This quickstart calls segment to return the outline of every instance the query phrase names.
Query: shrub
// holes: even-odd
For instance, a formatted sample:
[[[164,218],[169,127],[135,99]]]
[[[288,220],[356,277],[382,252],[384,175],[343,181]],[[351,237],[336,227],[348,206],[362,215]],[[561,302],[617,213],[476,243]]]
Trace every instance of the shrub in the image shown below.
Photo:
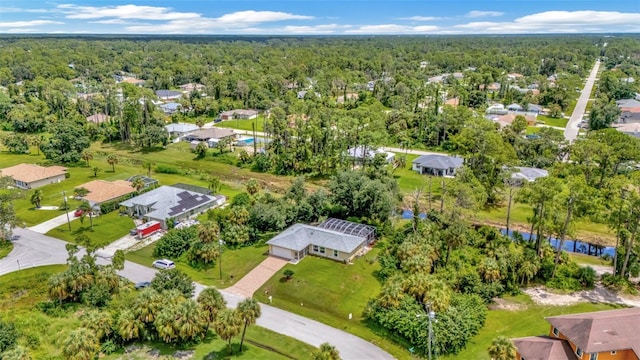
[[[592,288],[594,287],[596,278],[597,278],[597,274],[595,270],[593,268],[589,267],[581,267],[578,271],[576,275],[577,280],[581,283],[583,287]]]
[[[101,346],[101,352],[108,355],[116,352],[120,350],[122,348],[121,347],[117,342],[112,339],[107,339]]]
[[[180,229],[171,229],[161,238],[157,242],[154,251],[154,256],[172,258],[176,259],[189,250],[193,242],[197,237],[197,227],[194,226]]]
[[[166,165],[164,165],[160,164],[162,165],[157,165],[155,171],[156,173],[173,174],[180,174],[180,171],[176,168]]]
[[[0,353],[1,353],[13,347],[16,343],[19,334],[16,330],[14,324],[9,322],[0,321]]]
[[[100,282],[96,282],[85,291],[81,296],[83,303],[98,307],[106,306],[111,299],[111,292],[109,286],[105,283]]]
[[[284,273],[283,273],[286,279],[291,279],[293,277],[294,273],[294,271],[290,269],[288,269],[284,270]]]
[[[187,298],[191,298],[195,288],[192,279],[186,274],[174,268],[175,269],[164,269],[159,271],[151,282],[151,287],[158,292],[173,290],[176,290],[183,294]]]

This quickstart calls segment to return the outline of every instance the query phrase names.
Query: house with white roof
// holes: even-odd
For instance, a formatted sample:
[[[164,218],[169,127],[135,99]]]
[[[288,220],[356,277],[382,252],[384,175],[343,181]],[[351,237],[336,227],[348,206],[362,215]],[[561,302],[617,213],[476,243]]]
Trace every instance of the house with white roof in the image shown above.
[[[386,162],[391,162],[396,154],[393,153],[384,151],[384,150],[371,147],[367,147],[360,145],[355,147],[347,149],[347,155],[358,162],[361,163],[365,161],[370,161],[374,159],[377,154],[384,154]]]

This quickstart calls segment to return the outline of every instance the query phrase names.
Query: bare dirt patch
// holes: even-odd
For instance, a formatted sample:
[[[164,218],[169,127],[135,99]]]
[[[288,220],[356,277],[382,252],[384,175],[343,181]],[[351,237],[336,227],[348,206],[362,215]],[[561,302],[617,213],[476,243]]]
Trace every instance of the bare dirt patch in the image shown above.
[[[585,290],[567,294],[563,294],[555,293],[543,287],[537,287],[524,289],[523,291],[530,296],[534,303],[541,305],[552,305],[563,306],[576,304],[581,302],[604,303],[618,304],[633,307],[640,307],[640,297],[621,296],[606,288],[601,285],[597,285],[593,290]]]
[[[492,298],[493,303],[489,305],[489,309],[492,310],[503,310],[514,311],[525,310],[527,305],[510,302],[504,299],[500,298],[494,298],[493,300]]]

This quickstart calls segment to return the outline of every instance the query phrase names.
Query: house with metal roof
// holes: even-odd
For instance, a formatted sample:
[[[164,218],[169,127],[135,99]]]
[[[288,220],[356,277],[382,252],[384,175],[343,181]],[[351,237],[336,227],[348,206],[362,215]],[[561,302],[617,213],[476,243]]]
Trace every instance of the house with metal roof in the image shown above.
[[[539,178],[548,176],[548,171],[543,169],[526,167],[514,167],[514,171],[511,175],[511,179],[521,185],[526,182],[530,182],[534,181]]]
[[[545,318],[550,324],[550,332],[548,336],[539,336],[515,339],[511,339],[517,349],[517,359],[561,360],[632,359],[640,359],[640,337],[637,330],[640,323],[640,308],[622,309],[549,317]]]
[[[267,242],[270,255],[297,262],[309,254],[344,262],[350,261],[355,257],[368,245],[374,240],[375,230],[373,226],[355,223],[343,220],[331,218],[317,226],[302,224],[294,224]]]
[[[374,159],[377,154],[382,154],[387,162],[391,162],[394,158],[395,154],[391,152],[387,152],[381,149],[377,149],[373,147],[367,147],[360,145],[361,146],[352,147],[347,150],[347,155],[358,162],[361,163],[365,161],[370,161]]]
[[[463,158],[456,156],[452,156],[444,154],[432,154],[428,155],[421,155],[412,162],[412,169],[421,174],[427,174],[437,176],[451,177],[455,176],[457,170],[463,166],[464,160]]]
[[[160,222],[163,229],[167,229],[167,220],[172,219],[176,221],[188,219],[201,213],[210,208],[222,205],[226,201],[225,197],[220,195],[214,196],[207,195],[196,192],[170,186],[162,186],[120,203],[120,206],[125,207],[130,215],[149,220],[154,220]]]
[[[184,136],[199,130],[199,128],[197,125],[188,123],[172,123],[165,126],[165,127],[171,138],[181,139]]]

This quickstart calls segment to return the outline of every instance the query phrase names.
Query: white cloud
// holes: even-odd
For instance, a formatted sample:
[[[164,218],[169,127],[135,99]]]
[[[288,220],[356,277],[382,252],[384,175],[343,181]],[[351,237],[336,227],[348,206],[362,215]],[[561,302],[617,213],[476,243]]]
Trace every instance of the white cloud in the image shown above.
[[[286,26],[280,29],[276,29],[274,32],[285,34],[336,34],[338,31],[347,29],[351,27],[351,25],[327,24],[322,25],[302,26]]]
[[[220,23],[259,23],[280,21],[289,20],[306,20],[313,19],[313,17],[282,12],[266,11],[255,11],[252,10],[248,11],[241,11],[223,15],[215,20]]]
[[[379,25],[363,25],[356,28],[344,31],[345,34],[417,34],[432,33],[438,30],[440,28],[437,26],[407,26],[395,24],[383,24]]]
[[[88,22],[90,23],[103,24],[131,24],[131,22],[127,20],[121,19],[116,18],[116,19],[99,20],[93,21]]]
[[[441,17],[425,16],[414,16],[410,17],[407,17],[397,18],[397,20],[404,20],[413,21],[423,22],[439,20],[443,19]]]
[[[498,17],[504,15],[504,13],[503,12],[495,11],[483,11],[475,10],[467,13],[465,16],[471,18],[492,17]]]
[[[33,20],[29,21],[22,21],[4,22],[0,22],[0,28],[26,28],[34,26],[51,25],[56,25],[65,24],[62,22],[47,20]],[[11,30],[13,29],[8,29]]]
[[[154,20],[166,20],[189,19],[199,18],[200,14],[192,12],[177,12],[170,8],[164,7],[145,6],[133,5],[106,6],[102,7],[84,6],[80,6],[72,4],[63,4],[56,7],[66,14],[66,18],[73,19],[91,19],[110,18],[131,19]]]
[[[640,22],[640,13],[626,13],[602,11],[549,11],[547,12],[537,13],[518,18],[510,22],[473,22],[465,24],[454,25],[453,27],[457,29],[463,29],[470,33],[510,34],[533,33],[570,33],[593,32],[624,32],[632,31],[636,24]]]
[[[46,13],[51,11],[47,9],[37,9],[39,8],[31,9],[26,8],[8,7],[0,7],[0,14],[5,13],[20,13],[24,12],[29,13]]]

